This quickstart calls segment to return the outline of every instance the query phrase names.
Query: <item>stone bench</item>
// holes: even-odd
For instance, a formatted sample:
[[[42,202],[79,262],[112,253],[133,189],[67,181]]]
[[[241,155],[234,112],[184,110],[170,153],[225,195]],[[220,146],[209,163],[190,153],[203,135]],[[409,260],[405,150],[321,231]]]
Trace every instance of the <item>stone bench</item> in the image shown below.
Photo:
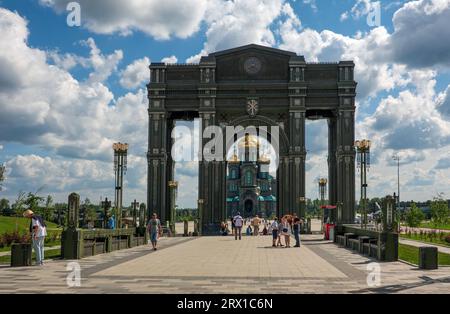
[[[335,240],[335,241],[338,245],[345,246],[345,236],[341,235],[336,235]]]
[[[345,243],[344,241],[344,246],[348,248],[351,248],[349,239],[352,239],[358,236],[353,233],[344,233]]]
[[[360,242],[358,238],[349,238],[348,241],[348,248],[350,248],[352,250],[359,251],[359,246]]]

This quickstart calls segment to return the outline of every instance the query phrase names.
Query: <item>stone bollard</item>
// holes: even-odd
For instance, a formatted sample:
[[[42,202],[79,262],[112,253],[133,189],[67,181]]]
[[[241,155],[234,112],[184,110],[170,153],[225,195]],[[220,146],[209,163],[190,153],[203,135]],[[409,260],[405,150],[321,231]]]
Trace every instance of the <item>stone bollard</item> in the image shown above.
[[[184,237],[188,236],[188,221],[186,220],[184,220],[184,232],[183,236],[186,236]]]
[[[195,221],[194,219],[194,231],[192,235],[195,236],[199,236],[199,222],[197,218]]]
[[[438,269],[438,249],[435,247],[420,247],[419,250],[419,268],[422,269],[431,270]]]

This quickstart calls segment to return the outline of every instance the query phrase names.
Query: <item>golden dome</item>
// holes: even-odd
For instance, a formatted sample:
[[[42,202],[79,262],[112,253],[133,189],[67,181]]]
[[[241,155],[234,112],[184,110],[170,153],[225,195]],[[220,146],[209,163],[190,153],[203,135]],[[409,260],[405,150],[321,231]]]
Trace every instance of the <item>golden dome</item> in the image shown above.
[[[260,145],[259,141],[257,137],[252,135],[246,134],[244,138],[245,139],[241,139],[238,144],[240,148],[258,148]]]

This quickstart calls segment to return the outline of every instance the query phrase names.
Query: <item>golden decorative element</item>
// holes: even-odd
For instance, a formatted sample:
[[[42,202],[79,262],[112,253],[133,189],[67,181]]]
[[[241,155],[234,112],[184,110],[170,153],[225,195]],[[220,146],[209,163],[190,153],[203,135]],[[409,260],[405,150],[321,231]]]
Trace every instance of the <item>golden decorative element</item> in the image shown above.
[[[324,186],[326,185],[328,181],[327,180],[326,178],[323,178],[319,179],[319,185]]]
[[[359,140],[355,141],[355,146],[357,149],[362,151],[369,150],[371,146],[371,141],[369,140],[365,140],[365,139],[363,140]]]
[[[266,155],[265,154],[261,156],[260,157],[258,160],[258,162],[263,163],[269,163],[271,162],[270,158]]]
[[[176,181],[169,181],[168,186],[172,188],[174,188],[178,187],[178,182]]]
[[[235,154],[233,154],[233,155],[229,161],[227,162],[234,163],[239,163],[240,161],[237,155]]]
[[[252,135],[246,134],[244,138],[240,140],[238,145],[239,145],[240,148],[244,147],[245,148],[251,148],[249,147],[255,148],[259,148],[260,144],[258,139],[257,137]]]
[[[117,142],[119,143],[114,143],[113,146],[113,150],[115,151],[119,151],[124,152],[128,150],[129,146],[127,143],[123,143]]]

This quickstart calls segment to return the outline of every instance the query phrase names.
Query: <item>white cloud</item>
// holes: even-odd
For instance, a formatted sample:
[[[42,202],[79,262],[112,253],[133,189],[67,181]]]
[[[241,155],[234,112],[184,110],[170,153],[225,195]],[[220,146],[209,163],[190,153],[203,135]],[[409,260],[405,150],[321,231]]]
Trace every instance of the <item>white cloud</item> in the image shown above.
[[[172,55],[173,56],[163,58],[161,61],[162,63],[169,64],[174,64],[178,62],[178,60],[176,56]]]
[[[125,70],[121,74],[120,83],[123,87],[131,90],[141,86],[144,82],[148,82],[150,78],[149,70],[150,60],[146,57],[136,60],[131,64],[127,66]]]
[[[120,50],[116,50],[112,55],[104,56],[98,48],[93,38],[90,38],[85,41],[82,41],[82,44],[86,45],[91,49],[90,54],[90,58],[88,59],[89,65],[95,70],[89,76],[89,81],[93,83],[96,82],[103,82],[109,78],[111,74],[117,70],[118,63],[122,60],[123,56],[123,52]]]
[[[207,29],[206,34],[207,39],[201,52],[187,59],[188,63],[199,61],[201,56],[212,52],[229,48],[253,43],[262,45],[271,46],[275,44],[275,38],[270,26],[282,12],[284,0],[236,0],[232,1],[216,0],[209,0],[205,17],[205,21]]]
[[[369,136],[377,141],[381,148],[406,149],[423,149],[441,147],[446,146],[450,144],[450,125],[447,120],[442,117],[437,108],[437,96],[435,90],[435,72],[429,70],[417,71],[411,71],[412,83],[412,88],[401,91],[397,97],[389,96],[382,100],[373,115],[365,119],[359,127],[370,131]]]
[[[0,90],[0,104],[2,111],[0,118],[0,141],[15,141],[26,144],[35,144],[65,156],[74,157],[110,159],[111,144],[117,140],[127,140],[135,147],[141,148],[143,135],[145,138],[145,122],[147,102],[145,90],[140,90],[133,94],[128,94],[116,100],[111,92],[102,82],[114,72],[118,62],[122,57],[122,53],[117,51],[110,55],[104,56],[91,38],[86,41],[91,49],[90,57],[85,60],[93,70],[86,82],[79,82],[65,70],[47,63],[47,55],[44,51],[27,46],[27,22],[18,15],[0,7],[0,62],[10,75],[6,75],[0,79],[7,82]],[[136,137],[130,138],[130,130],[136,130]]]
[[[181,38],[186,38],[197,32],[205,13],[207,0],[167,0],[163,1],[155,0],[131,0],[127,1],[119,0],[77,0],[81,8],[81,20],[82,26],[93,32],[100,34],[111,34],[118,33],[122,35],[128,35],[137,30],[145,33],[157,39],[169,39],[174,36]],[[67,5],[72,0],[38,0],[41,4],[53,8],[57,13],[65,14]]]
[[[343,21],[347,20],[351,15],[354,19],[359,19],[364,16],[366,16],[371,12],[372,12],[375,7],[376,6],[380,3],[379,1],[361,0],[357,0],[356,2],[350,10],[345,12],[341,14],[340,20]]]
[[[413,67],[426,67],[438,65],[450,66],[450,41],[445,39],[450,38],[450,30],[449,26],[450,16],[450,0],[420,0],[406,3],[394,14],[393,21],[395,31],[390,38],[389,45],[393,60],[399,63],[403,63]]]

